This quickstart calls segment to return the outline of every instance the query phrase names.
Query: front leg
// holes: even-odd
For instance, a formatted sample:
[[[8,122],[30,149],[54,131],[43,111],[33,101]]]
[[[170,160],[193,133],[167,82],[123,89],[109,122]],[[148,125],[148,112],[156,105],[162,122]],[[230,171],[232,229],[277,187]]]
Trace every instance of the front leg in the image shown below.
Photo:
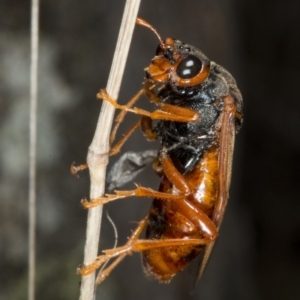
[[[195,122],[199,121],[200,117],[199,117],[198,113],[191,109],[163,103],[160,104],[160,109],[150,112],[136,107],[130,108],[125,105],[118,104],[115,100],[110,97],[104,89],[103,89],[97,94],[97,98],[108,102],[116,108],[124,111],[131,112],[138,115],[149,117],[154,120],[165,120],[177,122]]]

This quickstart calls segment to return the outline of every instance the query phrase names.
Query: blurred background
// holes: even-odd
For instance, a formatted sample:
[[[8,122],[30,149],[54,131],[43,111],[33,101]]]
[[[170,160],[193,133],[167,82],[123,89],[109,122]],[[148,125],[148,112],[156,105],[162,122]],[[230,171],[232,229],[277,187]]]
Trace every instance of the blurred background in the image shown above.
[[[227,68],[236,79],[244,98],[244,124],[236,140],[232,183],[229,204],[214,253],[203,277],[192,294],[197,263],[175,277],[170,284],[160,284],[144,277],[138,253],[124,260],[98,289],[98,299],[194,299],[213,300],[258,299],[287,300],[300,299],[300,193],[299,189],[300,171],[300,112],[299,89],[300,45],[299,2],[290,0],[241,1],[201,0],[178,1],[174,0],[143,0],[138,15],[151,23],[163,37],[171,36],[198,47],[212,60]],[[95,96],[99,89],[106,86],[125,1],[95,1],[54,0],[41,2],[40,35],[39,101],[38,112],[37,262],[36,299],[78,299],[80,277],[76,275],[76,268],[83,260],[87,212],[80,207],[80,198],[89,195],[89,180],[87,171],[78,180],[70,175],[69,169],[71,162],[85,163],[88,146],[92,139],[101,105]],[[0,299],[27,299],[28,213],[27,205],[28,183],[29,46],[30,0],[0,1],[0,270]],[[136,27],[120,95],[120,102],[125,103],[142,85],[145,68],[154,55],[158,42],[153,33],[143,27]],[[119,245],[124,244],[136,222],[145,216],[152,200],[129,199],[109,204],[105,207],[118,228]],[[124,151],[138,151],[157,148],[158,144],[146,142],[141,133],[137,132],[125,146]],[[111,225],[104,216],[101,232],[101,249],[111,248],[114,243],[114,233]],[[149,166],[135,181],[157,189],[159,180]],[[130,115],[120,128],[120,134],[135,122],[135,117]],[[147,100],[143,99],[138,106],[152,109]]]

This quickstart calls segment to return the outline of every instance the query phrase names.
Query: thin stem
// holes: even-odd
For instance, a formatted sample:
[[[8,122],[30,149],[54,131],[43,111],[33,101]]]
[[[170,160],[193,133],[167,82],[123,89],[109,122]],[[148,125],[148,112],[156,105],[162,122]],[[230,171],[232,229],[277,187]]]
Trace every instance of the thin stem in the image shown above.
[[[113,106],[108,103],[103,102],[94,137],[88,151],[87,162],[89,168],[91,184],[90,189],[90,198],[95,199],[103,195],[105,182],[106,167],[108,162],[109,142],[109,137],[113,120],[114,110]],[[120,88],[133,32],[140,3],[141,0],[127,0],[125,7],[116,48],[106,89],[109,95],[114,99],[118,98]],[[97,256],[100,233],[100,227],[102,215],[102,206],[88,210],[86,238],[86,242],[84,252],[84,264],[87,265],[94,261]],[[95,296],[95,273],[82,277],[80,296],[80,300],[92,300]]]
[[[29,129],[30,133],[29,152],[29,198],[28,202],[29,208],[29,255],[28,260],[29,264],[28,295],[29,300],[35,300],[35,271],[36,267],[35,258],[35,250],[36,238],[35,234],[36,226],[36,153],[37,127],[36,123],[37,115],[37,103],[38,81],[38,51],[39,29],[39,0],[32,0],[31,5],[31,54],[30,77],[30,114]]]

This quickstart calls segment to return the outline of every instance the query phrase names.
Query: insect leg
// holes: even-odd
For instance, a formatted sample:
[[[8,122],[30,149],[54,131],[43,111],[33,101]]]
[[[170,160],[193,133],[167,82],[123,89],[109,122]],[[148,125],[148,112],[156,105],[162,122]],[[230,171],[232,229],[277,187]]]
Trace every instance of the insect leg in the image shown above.
[[[152,123],[152,119],[149,117],[143,116],[141,120],[141,129],[144,135],[148,141],[152,141],[157,139],[158,138],[157,134],[153,131]]]
[[[180,192],[186,196],[190,194],[190,188],[187,182],[183,176],[177,169],[174,165],[168,154],[164,151],[161,151],[160,156],[159,156],[164,173],[168,179]]]
[[[136,122],[121,139],[110,151],[110,156],[117,154],[120,150],[123,145],[134,131],[140,126],[144,134],[148,140],[153,140],[157,139],[157,135],[153,132],[152,127],[152,121],[150,117],[143,116],[141,121]],[[155,96],[156,94],[152,91],[154,84],[146,80],[145,87],[138,92],[124,107],[130,108],[137,102],[146,90],[148,92],[147,97],[150,95],[148,95],[151,91]],[[110,138],[110,144],[114,141],[117,130],[119,126],[124,119],[125,116],[128,111],[126,110],[121,110],[121,111],[115,120],[115,125],[112,131]],[[159,102],[161,102],[160,98],[157,96]]]
[[[110,151],[109,154],[111,156],[112,156],[120,152],[121,148],[128,139],[134,132],[137,128],[141,126],[141,120],[140,120],[136,122],[123,136],[113,147]]]
[[[111,145],[113,141],[114,141],[117,130],[124,119],[127,112],[126,110],[122,110],[115,119],[115,125],[111,133],[110,140]],[[131,99],[128,102],[125,106],[128,108],[130,108],[140,99],[144,92],[144,88],[143,88]]]
[[[78,172],[82,171],[88,168],[88,165],[87,164],[75,165],[75,163],[74,161],[71,165],[70,170],[71,174],[77,177],[79,177]]]
[[[110,265],[103,270],[98,273],[96,280],[96,284],[98,285],[102,283],[109,275],[118,264],[125,258],[127,254],[123,254],[119,256],[110,264]],[[108,258],[107,262],[109,260]]]
[[[144,83],[144,92],[147,98],[152,102],[157,104],[161,103],[161,98],[153,91],[154,85],[152,81],[148,80],[147,79]]]
[[[166,247],[174,247],[187,246],[191,246],[206,245],[212,242],[216,237],[217,236],[212,236],[214,237],[207,237],[199,239],[175,239],[153,240],[137,240],[132,246],[131,252],[132,251],[139,252]],[[108,254],[113,253],[114,249],[110,249],[112,250],[107,250],[104,252]]]
[[[157,249],[167,247],[176,247],[191,246],[206,245],[212,242],[217,236],[207,237],[199,239],[177,239],[155,240],[143,240],[145,239],[138,240],[138,236],[136,234],[133,238],[131,237],[127,243],[123,246],[107,250],[103,250],[104,254],[97,257],[95,261],[89,265],[85,266],[82,265],[78,267],[77,271],[81,276],[85,276],[90,274],[97,269],[108,260],[112,258],[117,257],[116,261],[113,262],[109,267],[102,271],[99,281],[97,283],[104,281],[111,271],[128,255],[132,254],[132,252],[141,252],[153,249]],[[140,235],[146,224],[143,224],[143,227],[140,226],[136,229],[141,230],[138,235]]]
[[[140,125],[140,121],[139,121],[135,123],[121,139],[110,151],[110,156],[117,154],[120,150],[121,148],[130,136]],[[115,119],[115,123],[116,123],[111,133],[110,140],[110,144],[114,141],[117,130],[119,126],[122,122],[127,112],[126,110],[122,110],[119,114]],[[77,177],[78,177],[78,172],[88,168],[88,164],[83,164],[76,166],[75,163],[72,163],[70,170],[72,174],[73,175]],[[139,99],[143,94],[145,89],[141,89],[125,106],[129,108],[133,106]]]
[[[109,154],[111,156],[115,155],[120,152],[121,149],[124,144],[128,139],[141,124],[141,120],[139,120],[132,126],[114,146],[110,151]],[[75,176],[78,177],[78,172],[88,168],[88,165],[86,164],[76,165],[73,162],[70,168],[70,172]]]
[[[165,120],[181,122],[195,122],[199,120],[199,115],[195,111],[191,109],[168,104],[162,104],[160,109],[156,110],[153,112],[149,112],[145,110],[136,107],[130,108],[119,104],[113,99],[108,95],[106,91],[102,89],[97,95],[97,98],[108,102],[112,105],[117,109],[123,110],[129,112],[139,115],[149,117],[152,119]]]
[[[102,205],[115,200],[126,198],[132,196],[141,197],[158,198],[162,200],[180,200],[187,196],[184,194],[175,195],[168,193],[159,192],[150,188],[147,188],[139,186],[138,185],[137,189],[124,191],[115,191],[115,194],[108,194],[107,193],[105,197],[100,197],[96,199],[89,201],[86,199],[82,199],[81,202],[84,208],[92,208],[97,206]]]
[[[148,216],[143,219],[143,220],[139,222],[138,226],[134,232],[132,234],[125,245],[121,247],[118,247],[113,249],[114,251],[110,253],[106,253],[97,257],[95,261],[90,264],[86,266],[82,265],[78,267],[77,272],[79,275],[84,276],[92,273],[104,263],[108,260],[114,257],[118,256],[117,260],[118,262],[117,263],[113,262],[109,267],[102,271],[103,276],[102,274],[100,277],[100,282],[102,282],[119,262],[121,262],[127,255],[131,254],[132,250],[132,244],[134,244],[141,234],[147,224]]]
[[[177,239],[155,240],[150,240],[138,239],[145,227],[147,223],[148,217],[145,217],[139,224],[137,228],[129,239],[127,243],[123,246],[103,251],[104,253],[96,258],[94,262],[86,266],[82,265],[78,267],[77,271],[81,276],[85,276],[90,274],[97,269],[108,260],[112,258],[117,257],[117,259],[108,267],[104,270],[98,276],[97,282],[98,284],[105,280],[112,270],[128,255],[132,254],[132,252],[141,252],[153,249],[157,249],[165,247],[175,247],[190,246],[205,245],[211,243],[216,237],[216,235],[209,236],[199,239]]]
[[[215,239],[218,233],[217,228],[212,220],[208,216],[204,211],[192,203],[187,196],[193,197],[193,189],[189,186],[188,182],[176,168],[168,155],[165,151],[161,151],[160,156],[162,168],[167,179],[168,184],[176,188],[184,196],[181,201],[173,201],[172,206],[174,211],[178,211],[194,224],[204,236],[213,239]],[[168,191],[170,187],[166,186],[165,187]]]
[[[188,184],[184,178],[176,168],[168,155],[163,150],[161,153],[161,163],[162,169],[164,173],[170,182],[179,190],[180,194],[175,194],[160,192],[152,189],[139,186],[135,190],[119,191],[115,191],[115,194],[107,194],[103,197],[100,197],[89,201],[83,198],[81,202],[84,208],[90,208],[105,204],[112,201],[132,196],[141,197],[145,197],[156,198],[164,200],[180,200],[184,198],[191,193],[190,188]]]

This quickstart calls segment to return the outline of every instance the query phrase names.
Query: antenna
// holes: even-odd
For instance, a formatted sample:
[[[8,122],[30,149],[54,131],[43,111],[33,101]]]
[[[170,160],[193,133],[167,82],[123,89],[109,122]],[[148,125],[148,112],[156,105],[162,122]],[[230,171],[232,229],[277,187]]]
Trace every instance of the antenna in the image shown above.
[[[148,28],[155,33],[155,34],[158,38],[160,42],[160,43],[163,47],[165,44],[162,39],[161,37],[155,28],[146,21],[145,20],[141,18],[137,18],[136,21],[137,24]]]

